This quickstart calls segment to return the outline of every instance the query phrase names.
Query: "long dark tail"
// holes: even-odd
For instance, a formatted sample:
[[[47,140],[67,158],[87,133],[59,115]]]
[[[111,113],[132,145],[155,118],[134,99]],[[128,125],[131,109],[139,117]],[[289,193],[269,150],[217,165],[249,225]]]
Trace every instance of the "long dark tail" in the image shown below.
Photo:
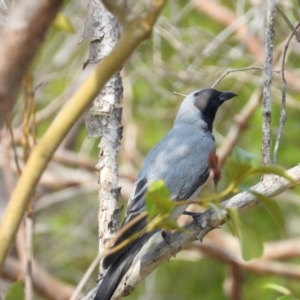
[[[109,268],[98,290],[94,300],[110,300],[122,279],[129,269],[134,259],[145,243],[149,240],[153,233],[147,233],[142,236],[136,240],[132,242],[126,250]]]

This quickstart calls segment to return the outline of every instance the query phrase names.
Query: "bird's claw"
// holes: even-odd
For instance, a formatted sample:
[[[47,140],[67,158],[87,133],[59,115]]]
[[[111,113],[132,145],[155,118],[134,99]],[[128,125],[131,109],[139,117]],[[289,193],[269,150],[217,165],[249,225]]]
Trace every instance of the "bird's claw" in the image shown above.
[[[202,229],[204,228],[202,224],[202,213],[198,213],[186,211],[184,211],[183,214],[191,216],[196,224]]]
[[[161,235],[164,241],[172,248],[171,244],[170,243],[170,234],[163,230],[161,231]]]

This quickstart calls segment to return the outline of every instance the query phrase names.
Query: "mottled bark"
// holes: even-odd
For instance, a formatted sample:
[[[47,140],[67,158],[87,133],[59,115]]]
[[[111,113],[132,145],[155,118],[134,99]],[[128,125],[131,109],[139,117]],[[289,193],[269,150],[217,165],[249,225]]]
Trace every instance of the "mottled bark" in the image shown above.
[[[274,25],[275,19],[276,5],[274,0],[268,0],[268,8],[266,29],[265,46],[265,68],[264,77],[263,98],[262,117],[263,115],[262,134],[262,164],[267,165],[272,163],[271,156],[271,118],[272,114],[271,105],[271,96],[273,61],[273,55],[275,32]]]
[[[96,167],[99,172],[99,212],[98,216],[99,228],[99,252],[103,251],[106,244],[114,235],[118,231],[119,211],[117,205],[117,200],[119,195],[118,180],[118,152],[122,135],[122,129],[121,122],[122,110],[119,105],[123,89],[120,73],[116,72],[112,78],[107,83],[95,100],[86,119],[86,123],[89,137],[97,138],[101,138],[99,157],[99,161]],[[90,37],[96,38],[91,42],[88,63],[97,63],[110,53],[117,42],[119,30],[117,21],[112,14],[108,12],[100,0],[92,0],[89,5],[88,15],[83,36],[83,38]],[[104,270],[100,267],[100,278],[104,277]]]

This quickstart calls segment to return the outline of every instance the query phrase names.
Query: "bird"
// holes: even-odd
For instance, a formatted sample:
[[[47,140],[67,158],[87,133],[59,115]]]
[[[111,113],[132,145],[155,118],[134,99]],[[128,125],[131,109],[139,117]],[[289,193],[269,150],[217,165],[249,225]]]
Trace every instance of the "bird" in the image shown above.
[[[165,137],[149,152],[144,161],[138,175],[128,202],[125,216],[122,227],[142,213],[146,211],[145,196],[150,185],[157,180],[163,180],[170,193],[170,198],[174,201],[194,200],[198,195],[202,186],[209,177],[210,170],[208,162],[209,155],[215,152],[215,141],[212,133],[214,120],[218,109],[225,101],[238,95],[228,91],[218,91],[212,88],[202,88],[191,93],[183,100],[176,116],[173,127]],[[102,262],[103,268],[108,270],[99,287],[94,300],[110,300],[122,279],[133,263],[144,255],[157,237],[158,230],[151,232],[144,232],[121,249],[105,257]],[[148,217],[144,217],[126,230],[116,240],[112,246],[116,246],[134,234],[140,233],[146,226]],[[177,206],[171,214],[174,219],[184,212],[188,204]],[[193,213],[187,213],[194,217]]]

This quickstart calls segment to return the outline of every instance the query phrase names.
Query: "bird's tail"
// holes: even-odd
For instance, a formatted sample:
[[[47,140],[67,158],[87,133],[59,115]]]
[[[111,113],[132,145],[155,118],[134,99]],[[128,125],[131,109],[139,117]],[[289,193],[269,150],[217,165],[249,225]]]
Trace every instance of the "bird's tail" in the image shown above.
[[[110,300],[121,281],[124,276],[127,272],[132,264],[133,260],[137,257],[138,254],[141,249],[147,242],[154,233],[146,233],[136,240],[131,243],[124,252],[109,268],[98,290],[94,300]]]

